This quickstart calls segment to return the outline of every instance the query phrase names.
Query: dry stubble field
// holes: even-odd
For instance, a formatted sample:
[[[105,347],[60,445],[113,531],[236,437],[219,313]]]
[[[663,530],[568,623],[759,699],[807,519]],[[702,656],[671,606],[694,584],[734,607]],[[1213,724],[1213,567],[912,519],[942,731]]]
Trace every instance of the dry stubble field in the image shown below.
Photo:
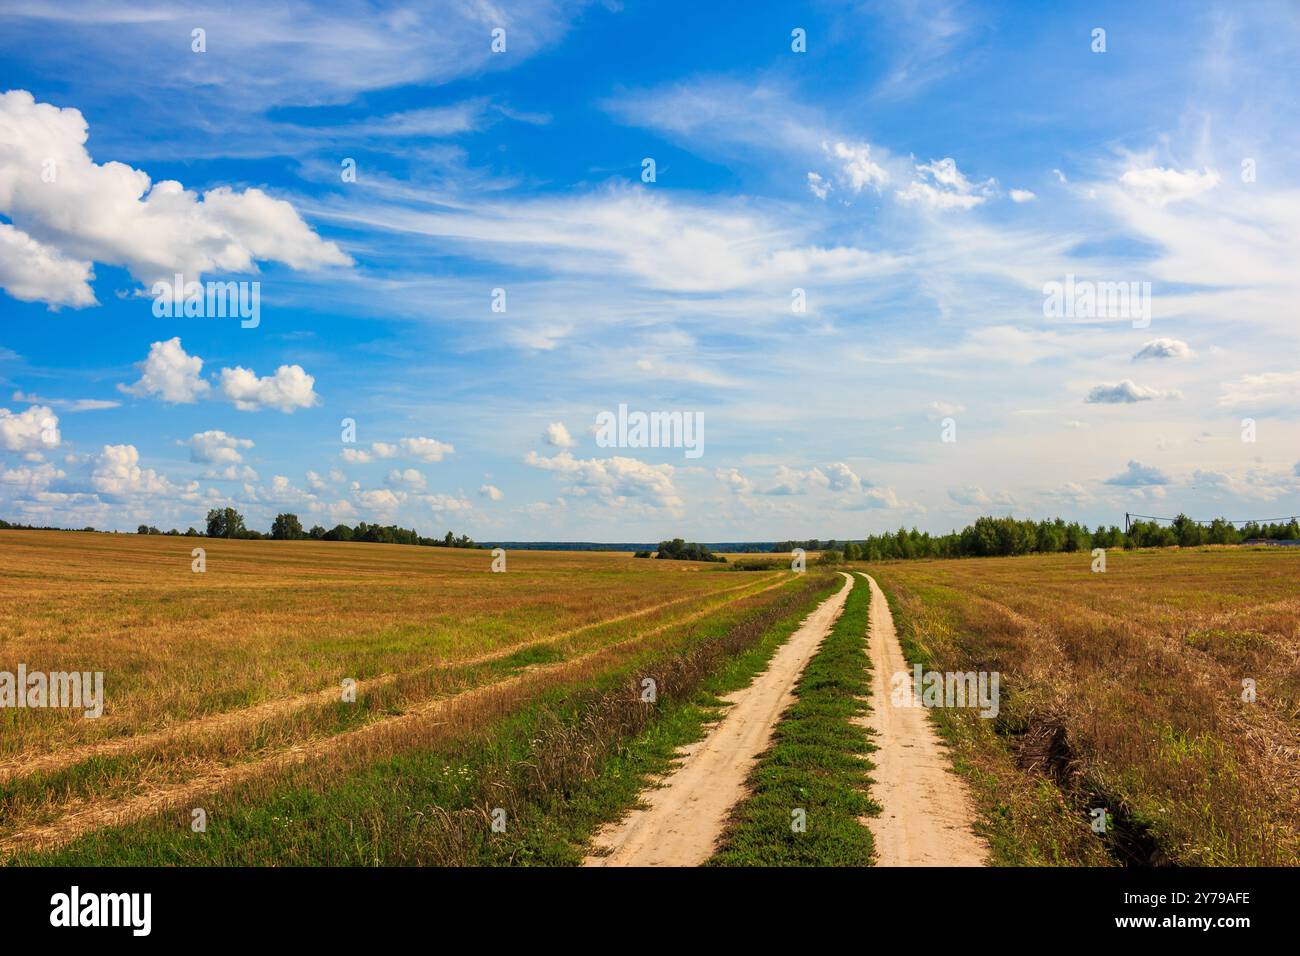
[[[937,670],[988,670],[1002,673],[1002,713],[990,721],[959,711],[936,712],[980,806],[981,826],[1000,863],[1296,865],[1300,857],[1300,552],[1282,549],[1201,548],[1109,553],[1106,573],[1091,573],[1089,553],[886,564],[875,569],[913,656]],[[1099,839],[1090,828],[1089,810],[1100,807],[1111,812],[1110,830]],[[1255,700],[1243,700],[1244,681],[1254,681]]]
[[[252,780],[267,790],[298,763],[349,760],[351,767],[423,745],[460,719],[468,729],[531,696],[567,681],[606,673],[650,647],[671,647],[702,625],[770,604],[793,584],[789,573],[711,573],[694,564],[646,561],[612,554],[512,552],[504,575],[491,573],[488,551],[323,542],[273,542],[80,533],[0,531],[0,671],[104,671],[106,707],[98,720],[67,709],[0,709],[0,851],[6,855],[54,847],[110,824],[130,822]],[[192,572],[190,550],[206,548],[206,573]],[[341,702],[344,678],[357,681],[356,704]]]
[[[814,569],[800,578],[781,570],[726,573],[724,567],[595,553],[511,552],[507,574],[490,574],[488,552],[340,543],[243,541],[0,531],[0,669],[104,671],[108,705],[97,721],[63,710],[0,710],[0,859],[16,863],[335,864],[573,863],[596,826],[620,814],[681,742],[696,737],[709,713],[686,701],[743,684],[803,616],[836,588],[837,576]],[[934,712],[978,806],[975,825],[1002,864],[1295,864],[1300,858],[1297,728],[1300,705],[1300,553],[1213,548],[1110,554],[1106,574],[1091,574],[1087,554],[889,563],[869,567],[888,596],[909,656],[939,670],[999,670],[1002,712],[991,721],[957,710]],[[655,673],[667,710],[637,704],[640,674]],[[507,804],[513,829],[489,838],[488,815]],[[1106,835],[1091,831],[1088,812],[1100,805],[1112,815]],[[213,828],[196,836],[189,825],[195,806],[212,815]],[[190,548],[207,548],[207,573],[190,572]],[[356,704],[340,701],[344,677],[357,680]],[[1256,700],[1242,700],[1243,680],[1254,681]]]

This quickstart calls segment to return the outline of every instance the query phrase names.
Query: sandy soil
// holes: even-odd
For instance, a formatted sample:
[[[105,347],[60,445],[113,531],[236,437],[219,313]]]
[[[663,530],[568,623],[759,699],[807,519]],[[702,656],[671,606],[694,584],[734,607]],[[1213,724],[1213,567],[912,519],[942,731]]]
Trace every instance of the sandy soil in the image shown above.
[[[584,861],[588,866],[695,866],[703,863],[712,855],[730,810],[745,795],[745,783],[760,753],[766,749],[779,716],[794,700],[792,689],[839,615],[854,581],[848,574],[841,590],[821,604],[776,652],[767,668],[751,685],[724,698],[732,705],[704,739],[682,750],[683,761],[660,785],[643,796],[645,806],[632,812],[620,822],[601,829],[594,839],[595,852]]]
[[[865,819],[875,839],[879,866],[984,866],[989,847],[971,831],[976,814],[962,780],[951,771],[949,757],[930,721],[926,708],[896,706],[891,703],[891,677],[899,672],[912,674],[903,654],[885,596],[872,577],[864,575],[871,589],[869,651],[873,665],[871,711],[863,720],[875,733],[872,741],[880,748],[871,754],[873,764],[871,795],[884,809],[878,817]]]

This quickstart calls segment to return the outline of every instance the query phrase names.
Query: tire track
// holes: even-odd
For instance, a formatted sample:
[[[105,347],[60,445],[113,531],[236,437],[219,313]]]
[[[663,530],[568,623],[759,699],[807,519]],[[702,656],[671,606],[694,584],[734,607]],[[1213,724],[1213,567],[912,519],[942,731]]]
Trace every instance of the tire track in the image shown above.
[[[815,609],[788,640],[778,647],[765,671],[748,686],[724,698],[731,706],[704,739],[683,748],[683,761],[658,787],[644,793],[644,807],[634,810],[619,823],[603,828],[593,839],[594,851],[583,863],[588,866],[696,866],[705,862],[713,853],[732,807],[744,797],[746,781],[760,753],[768,747],[778,719],[794,700],[793,687],[837,619],[854,581],[844,572],[845,585]]]
[[[893,705],[891,684],[895,674],[905,675],[910,700],[912,674],[897,637],[888,602],[874,578],[859,571],[872,590],[869,611],[869,651],[872,662],[872,710],[861,722],[875,733],[871,796],[883,809],[879,815],[865,820],[875,840],[878,866],[985,866],[990,849],[971,829],[977,815],[963,781],[952,772],[947,750],[943,747],[924,707]]]

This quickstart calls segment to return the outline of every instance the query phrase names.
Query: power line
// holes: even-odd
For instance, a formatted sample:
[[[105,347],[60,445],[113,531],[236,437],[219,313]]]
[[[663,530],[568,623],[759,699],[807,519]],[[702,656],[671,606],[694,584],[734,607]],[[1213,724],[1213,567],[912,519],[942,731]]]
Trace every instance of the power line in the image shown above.
[[[1223,520],[1230,525],[1247,524],[1255,523],[1260,525],[1273,524],[1286,524],[1298,520],[1300,516],[1293,515],[1282,518],[1228,520],[1224,519],[1214,519],[1210,521],[1195,519],[1189,519],[1202,526],[1213,523],[1213,520]],[[1129,530],[1131,518],[1139,518],[1151,520],[1173,522],[1177,518],[1173,518],[1136,514],[1126,512],[1126,534]]]

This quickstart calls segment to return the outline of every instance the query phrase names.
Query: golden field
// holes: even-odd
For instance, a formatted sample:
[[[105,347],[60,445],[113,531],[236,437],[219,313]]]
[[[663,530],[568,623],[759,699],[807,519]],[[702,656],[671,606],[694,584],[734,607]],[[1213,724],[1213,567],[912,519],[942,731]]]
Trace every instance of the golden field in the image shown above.
[[[106,707],[98,720],[64,709],[0,709],[0,849],[143,814],[198,791],[337,747],[402,749],[438,720],[448,700],[481,702],[489,691],[505,700],[580,672],[588,675],[654,641],[668,641],[725,611],[769,600],[792,575],[766,572],[728,573],[686,562],[647,561],[613,553],[510,552],[505,573],[492,573],[489,551],[335,542],[288,542],[0,530],[0,670],[104,672]],[[357,705],[342,704],[342,681],[355,679]],[[205,548],[206,572],[191,571],[191,548]]]
[[[982,828],[1005,863],[1297,864],[1300,856],[1300,554],[1293,550],[1225,548],[1108,551],[1106,572],[1092,573],[1089,553],[890,563],[874,569],[918,658],[937,670],[989,670],[1002,674],[1002,712],[992,721],[954,710],[937,712],[980,804]],[[1100,806],[1114,817],[1108,836],[1100,841],[1090,829],[1089,811]],[[1247,681],[1253,682],[1254,700],[1243,699]]]

